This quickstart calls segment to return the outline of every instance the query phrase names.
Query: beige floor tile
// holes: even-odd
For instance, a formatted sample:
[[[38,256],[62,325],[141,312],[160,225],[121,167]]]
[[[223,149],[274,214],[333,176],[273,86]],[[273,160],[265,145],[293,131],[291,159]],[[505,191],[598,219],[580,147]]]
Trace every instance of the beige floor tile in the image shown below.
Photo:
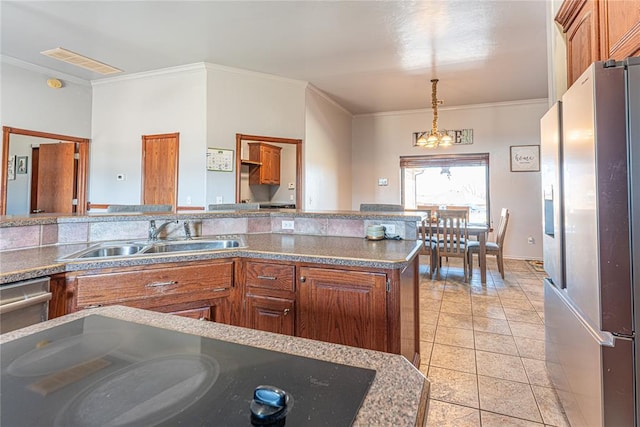
[[[532,391],[530,385],[518,382],[509,381],[485,376],[478,376],[478,381],[480,404],[480,408],[484,410],[536,422],[542,422],[542,418]]]
[[[441,344],[470,348],[474,348],[474,339],[472,330],[446,327],[442,326],[438,326],[436,330],[435,342]]]
[[[485,304],[480,304],[472,303],[472,312],[473,316],[483,317],[496,319],[503,320],[507,320],[506,315],[504,310],[501,305]]]
[[[544,327],[541,323],[537,324],[523,322],[513,321],[509,321],[509,326],[513,335],[528,338],[535,339],[544,341],[545,337]]]
[[[470,284],[470,292],[472,296],[486,296],[497,297],[498,295],[496,288],[492,286],[488,286],[479,282],[478,284]]]
[[[420,340],[422,341],[433,342],[435,338],[435,336],[437,325],[435,324],[427,324],[421,323],[420,326]]]
[[[479,331],[475,331],[474,334],[475,344],[475,348],[479,350],[510,355],[519,356],[519,354],[513,337],[509,335],[496,334]]]
[[[440,310],[441,312],[445,312],[462,314],[471,315],[471,304],[469,300],[469,302],[449,301],[443,301]]]
[[[426,427],[480,427],[480,417],[478,409],[471,408],[431,399],[429,402],[429,408]]]
[[[552,388],[538,386],[532,385],[533,392],[545,424],[558,427],[570,427],[561,405],[555,392]]]
[[[481,351],[476,351],[476,358],[478,374],[507,380],[528,383],[528,378],[520,357],[510,355]]]
[[[461,328],[464,329],[473,329],[473,321],[471,315],[461,314],[455,313],[441,312],[438,319],[438,325],[440,326]]]
[[[482,427],[542,427],[543,424],[538,423],[507,416],[484,411],[481,411],[481,421]]]
[[[420,323],[423,324],[437,324],[439,315],[439,311],[433,310],[419,310],[419,315]]]
[[[476,374],[476,365],[475,352],[473,349],[446,345],[434,343],[430,364],[432,366],[470,373]]]
[[[526,296],[524,299],[516,299],[504,297],[500,297],[503,308],[515,308],[523,310],[535,310]]]
[[[524,366],[530,384],[539,386],[548,387],[553,387],[553,386],[548,376],[545,361],[541,360],[522,358],[522,362]]]
[[[500,299],[497,295],[481,295],[472,293],[471,295],[472,305],[481,304],[492,305],[498,307],[502,307]]]
[[[532,339],[524,337],[514,336],[514,340],[520,356],[526,358],[541,360],[545,360],[545,345],[544,341],[540,340]]]
[[[473,320],[474,330],[485,332],[495,333],[507,335],[511,335],[511,331],[509,327],[509,323],[505,320],[486,318],[484,317],[474,316]]]
[[[419,304],[420,310],[431,311],[439,311],[441,307],[442,301],[439,299],[435,299],[423,296],[421,296],[419,300]]]
[[[428,367],[432,353],[433,347],[433,342],[424,341],[420,341],[420,369],[426,376],[427,370],[428,372]]]
[[[430,366],[428,373],[428,377],[431,382],[430,395],[432,399],[458,404],[475,408],[478,408],[478,394],[477,375],[453,370]]]
[[[526,322],[529,323],[542,324],[542,322],[536,311],[532,310],[523,310],[515,308],[511,308],[505,307],[504,310],[507,320],[512,321]]]

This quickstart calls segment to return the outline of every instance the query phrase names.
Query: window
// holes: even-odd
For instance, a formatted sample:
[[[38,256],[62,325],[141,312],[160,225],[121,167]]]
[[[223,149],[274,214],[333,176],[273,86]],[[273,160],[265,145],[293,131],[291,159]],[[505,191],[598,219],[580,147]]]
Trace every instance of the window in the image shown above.
[[[489,153],[484,154],[436,155],[424,156],[401,156],[400,161],[402,180],[403,205],[407,209],[418,209],[420,205],[452,206],[470,206],[469,222],[490,223],[489,212]]]

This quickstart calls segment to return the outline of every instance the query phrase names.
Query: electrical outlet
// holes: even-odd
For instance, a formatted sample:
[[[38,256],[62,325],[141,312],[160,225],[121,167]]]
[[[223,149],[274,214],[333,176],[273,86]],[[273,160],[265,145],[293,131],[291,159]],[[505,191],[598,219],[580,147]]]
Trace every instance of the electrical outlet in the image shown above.
[[[535,242],[534,238],[530,236],[529,236],[527,240],[528,242],[528,244],[533,245]]]
[[[186,199],[186,203],[187,205],[191,205],[192,201],[192,200],[191,196],[187,196]]]
[[[294,230],[294,221],[292,220],[283,220],[282,223],[282,229],[285,230]]]
[[[381,224],[384,228],[385,226],[385,234],[386,234],[390,236],[395,236],[396,234],[396,225],[394,224]]]
[[[221,196],[216,196],[216,204],[220,204],[223,203],[223,197]]]
[[[388,184],[388,179],[386,178],[379,178],[378,181],[378,186],[387,186]]]
[[[294,183],[288,183],[288,189],[291,190],[295,189],[295,187]]]

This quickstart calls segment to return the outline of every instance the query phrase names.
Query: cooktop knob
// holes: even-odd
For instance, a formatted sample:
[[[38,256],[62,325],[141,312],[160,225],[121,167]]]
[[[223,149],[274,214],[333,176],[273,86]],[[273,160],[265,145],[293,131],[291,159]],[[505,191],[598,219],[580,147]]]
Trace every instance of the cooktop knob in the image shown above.
[[[285,419],[293,405],[293,398],[283,390],[277,387],[268,385],[260,385],[254,390],[253,399],[250,404],[251,418],[252,425],[270,426],[284,425]]]

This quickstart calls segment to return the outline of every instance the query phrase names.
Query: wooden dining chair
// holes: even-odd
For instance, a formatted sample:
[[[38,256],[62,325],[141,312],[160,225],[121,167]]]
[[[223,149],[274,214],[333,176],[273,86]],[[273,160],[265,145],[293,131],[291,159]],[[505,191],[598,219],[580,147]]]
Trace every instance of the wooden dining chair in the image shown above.
[[[431,224],[432,214],[430,210],[421,210],[427,214],[425,219],[420,222],[419,234],[422,244],[420,255],[429,256],[429,262],[430,268],[429,275],[432,279],[437,267],[437,260],[436,256],[437,252],[438,238],[434,236],[433,229]]]
[[[494,242],[486,242],[486,254],[496,256],[497,265],[502,278],[505,279],[503,256],[504,240],[509,219],[510,214],[508,208],[502,208],[499,223]],[[472,272],[473,254],[479,254],[480,248],[479,242],[471,241],[467,243],[467,254],[470,276]]]
[[[467,225],[468,217],[466,210],[438,210],[437,214],[438,218],[438,234],[439,236],[437,248],[437,258],[438,270],[441,266],[442,257],[450,257],[459,258],[463,259],[464,277],[466,283],[468,276],[468,259],[466,251],[466,245],[468,241]]]

